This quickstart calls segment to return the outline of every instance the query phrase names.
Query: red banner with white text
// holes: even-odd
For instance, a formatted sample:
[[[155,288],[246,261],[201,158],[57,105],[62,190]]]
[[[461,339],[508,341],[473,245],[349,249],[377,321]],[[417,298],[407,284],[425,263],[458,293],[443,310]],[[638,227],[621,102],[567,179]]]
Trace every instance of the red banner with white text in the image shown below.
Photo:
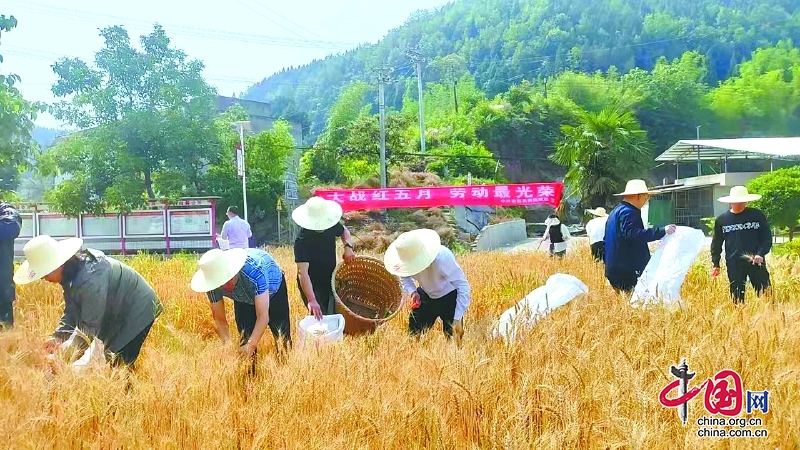
[[[318,189],[315,194],[329,200],[335,201],[342,205],[344,211],[392,208],[425,208],[447,206],[497,206],[506,207],[544,205],[556,207],[560,204],[564,185],[560,182],[546,183],[456,186],[434,187],[330,190]]]

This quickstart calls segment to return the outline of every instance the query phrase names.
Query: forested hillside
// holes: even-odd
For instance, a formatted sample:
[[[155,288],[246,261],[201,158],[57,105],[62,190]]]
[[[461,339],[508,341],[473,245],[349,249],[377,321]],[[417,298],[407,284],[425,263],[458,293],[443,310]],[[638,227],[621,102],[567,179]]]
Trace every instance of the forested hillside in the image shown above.
[[[381,42],[276,74],[249,88],[246,98],[272,102],[277,113],[293,119],[307,121],[311,141],[324,130],[328,111],[343,87],[357,79],[373,83],[368,70],[384,65],[394,67],[395,80],[387,89],[387,105],[399,110],[407,90],[405,78],[414,76],[413,65],[405,52],[416,45],[425,59],[423,77],[426,82],[436,82],[459,77],[456,71],[465,70],[474,75],[477,88],[491,97],[524,80],[545,79],[567,70],[593,72],[614,66],[618,72],[625,73],[634,68],[652,70],[661,55],[672,61],[688,51],[696,51],[705,58],[707,69],[704,82],[712,86],[736,73],[736,67],[758,48],[774,45],[781,39],[800,41],[800,2],[793,0],[460,0],[436,10],[416,13],[401,27],[390,32]]]

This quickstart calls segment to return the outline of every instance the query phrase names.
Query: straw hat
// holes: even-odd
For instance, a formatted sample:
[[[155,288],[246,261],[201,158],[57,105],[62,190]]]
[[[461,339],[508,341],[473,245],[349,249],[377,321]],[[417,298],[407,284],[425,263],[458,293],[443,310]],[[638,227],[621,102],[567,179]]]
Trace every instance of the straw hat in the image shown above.
[[[724,203],[745,203],[759,200],[763,197],[758,194],[750,194],[745,186],[735,186],[730,189],[730,195],[718,198],[718,201]]]
[[[657,191],[653,191],[648,189],[644,180],[639,179],[635,179],[627,182],[625,191],[618,194],[613,194],[616,196],[625,196],[632,195],[649,194],[651,195],[659,193]]]
[[[318,231],[322,231],[330,228],[340,221],[343,213],[341,205],[337,202],[325,199],[321,197],[316,196],[308,199],[306,203],[296,208],[292,213],[293,220],[301,227],[309,230]]]
[[[413,276],[425,270],[435,259],[440,251],[441,241],[437,232],[430,229],[419,229],[403,233],[390,245],[384,256],[384,266],[390,273],[402,277]]]
[[[79,238],[69,238],[59,241],[48,235],[39,235],[27,242],[23,249],[26,259],[16,271],[13,279],[16,284],[21,285],[27,284],[42,278],[60,267],[80,250],[83,244],[83,240]]]
[[[198,262],[198,270],[191,279],[190,288],[194,291],[200,293],[205,293],[211,291],[220,287],[232,279],[239,272],[246,262],[247,256],[247,249],[234,248],[228,250],[212,249],[205,253]]]
[[[586,212],[593,215],[597,217],[606,217],[607,215],[606,209],[602,207],[598,207],[594,209],[587,209]]]

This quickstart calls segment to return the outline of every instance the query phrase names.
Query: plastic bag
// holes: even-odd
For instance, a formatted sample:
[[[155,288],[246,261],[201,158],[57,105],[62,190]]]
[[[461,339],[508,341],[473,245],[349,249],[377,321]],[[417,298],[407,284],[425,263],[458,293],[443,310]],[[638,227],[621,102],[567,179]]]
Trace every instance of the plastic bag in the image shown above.
[[[335,314],[331,315],[324,315],[321,321],[317,321],[314,316],[307,316],[299,321],[298,325],[301,335],[301,343],[309,342],[317,346],[342,341],[345,324],[344,316],[340,314]]]
[[[706,247],[706,239],[702,231],[690,227],[678,226],[674,234],[665,236],[640,277],[634,290],[631,302],[634,306],[658,302],[669,303],[681,301],[680,292],[681,287],[690,268],[700,253]]]
[[[501,316],[498,325],[493,334],[496,337],[500,336],[507,341],[514,341],[517,331],[523,328],[529,328],[534,325],[536,321],[551,311],[566,304],[575,298],[590,291],[588,287],[575,276],[558,273],[548,278],[546,284],[532,291],[515,306],[505,311]]]
[[[98,339],[94,339],[80,358],[72,363],[73,369],[78,372],[82,372],[91,364],[96,363],[100,365],[104,364],[106,362],[103,343]],[[74,341],[79,331],[75,330],[67,340],[61,344],[60,349],[67,349]]]
[[[217,237],[217,242],[220,250],[228,250],[230,247],[229,241],[221,237]]]

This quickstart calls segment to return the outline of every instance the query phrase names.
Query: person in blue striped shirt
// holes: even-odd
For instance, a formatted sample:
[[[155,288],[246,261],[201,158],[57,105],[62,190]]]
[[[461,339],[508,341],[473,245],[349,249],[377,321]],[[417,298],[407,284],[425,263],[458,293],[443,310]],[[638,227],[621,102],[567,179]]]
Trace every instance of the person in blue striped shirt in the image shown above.
[[[223,296],[233,299],[235,319],[240,336],[240,350],[244,356],[255,358],[257,346],[268,326],[275,339],[279,354],[291,347],[290,320],[288,295],[284,273],[274,259],[265,250],[251,249],[210,250],[201,257],[198,263],[198,268],[189,285],[194,292],[207,293],[216,330],[223,342],[229,342],[230,338]]]

